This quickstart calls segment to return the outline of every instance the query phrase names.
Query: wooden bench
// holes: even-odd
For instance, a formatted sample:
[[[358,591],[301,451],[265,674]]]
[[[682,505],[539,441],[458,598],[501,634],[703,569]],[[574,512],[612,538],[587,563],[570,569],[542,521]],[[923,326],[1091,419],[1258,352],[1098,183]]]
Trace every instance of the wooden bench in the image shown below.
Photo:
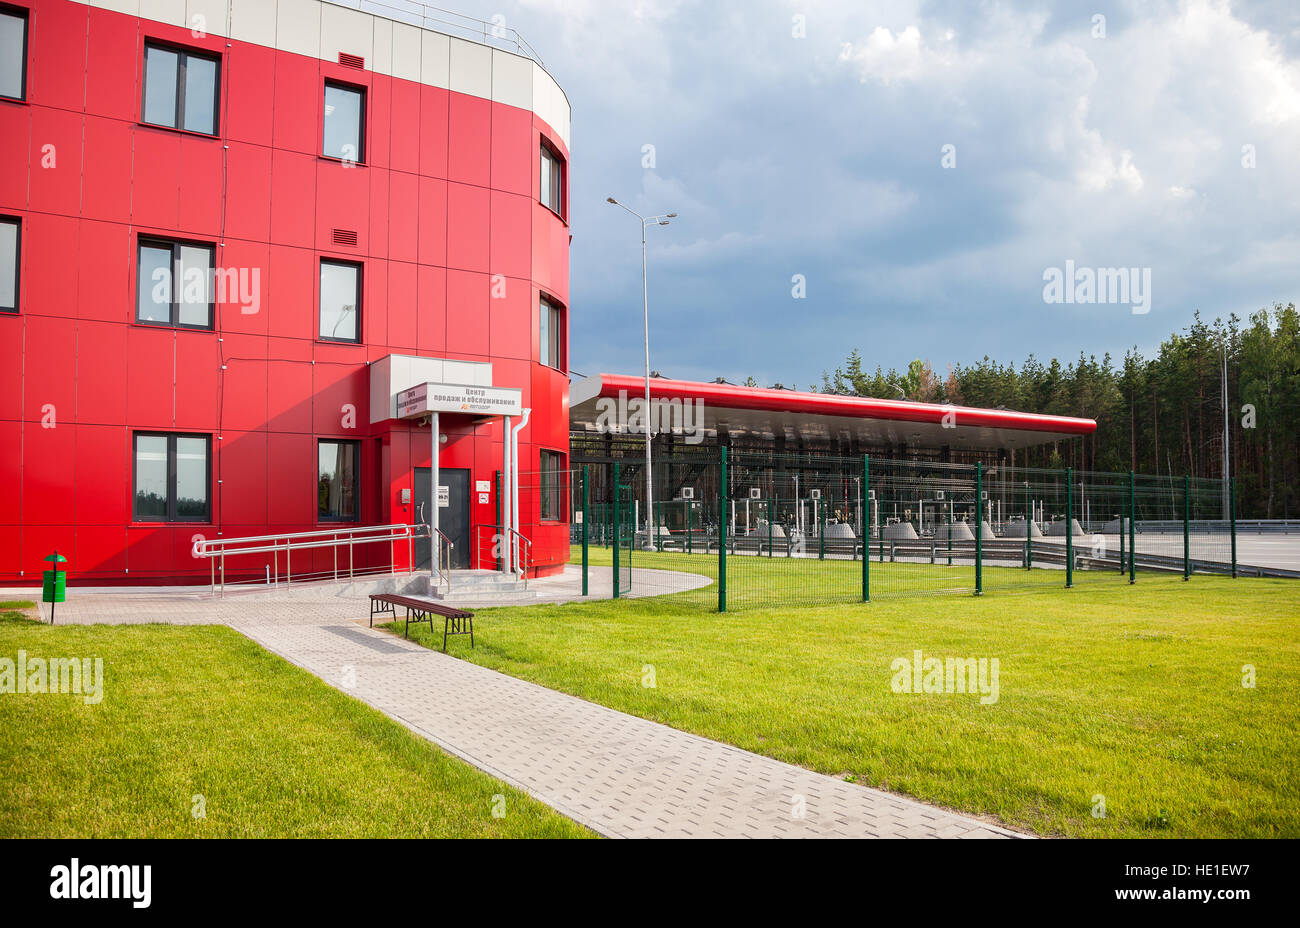
[[[428,600],[394,594],[370,594],[370,625],[373,629],[374,616],[391,614],[396,622],[396,608],[400,606],[406,610],[404,629],[404,637],[408,637],[409,625],[412,620],[417,622],[428,621],[432,630],[433,615],[444,616],[444,640],[442,649],[445,654],[448,635],[468,634],[473,648],[473,613],[465,610],[439,604]]]

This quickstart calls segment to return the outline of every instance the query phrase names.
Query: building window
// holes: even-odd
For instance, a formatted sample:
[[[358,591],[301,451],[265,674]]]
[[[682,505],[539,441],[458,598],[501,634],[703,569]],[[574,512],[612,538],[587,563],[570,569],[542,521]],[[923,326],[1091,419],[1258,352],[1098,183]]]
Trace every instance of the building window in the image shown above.
[[[17,312],[18,308],[21,229],[20,221],[14,218],[0,217],[0,312]]]
[[[563,359],[564,336],[563,313],[561,306],[542,297],[539,302],[540,332],[540,349],[539,356],[541,363],[561,371],[565,370]]]
[[[14,9],[0,7],[0,97],[21,100],[25,99],[25,86],[27,55],[27,18],[24,12]]]
[[[137,431],[134,435],[134,494],[133,519],[139,522],[210,522],[210,459],[211,435],[147,433]]]
[[[540,519],[545,520],[562,520],[564,516],[564,491],[567,477],[564,467],[564,455],[557,452],[542,450],[540,454]]]
[[[361,303],[361,265],[354,263],[322,259],[320,267],[319,334],[321,339],[334,341],[359,342],[361,329],[359,322]]]
[[[360,443],[356,441],[322,440],[318,442],[318,521],[359,522],[358,500],[359,496],[359,455]]]
[[[143,111],[142,122],[211,135],[216,135],[219,91],[219,59],[176,48],[147,44],[145,50]]]
[[[564,162],[544,143],[541,148],[540,163],[540,202],[562,218],[564,214],[563,203],[563,190]]]
[[[324,97],[324,126],[322,155],[355,163],[364,162],[365,92],[359,88],[326,82]]]
[[[146,323],[194,328],[213,328],[213,285],[214,247],[208,244],[141,238],[138,251],[137,307],[136,321]]]

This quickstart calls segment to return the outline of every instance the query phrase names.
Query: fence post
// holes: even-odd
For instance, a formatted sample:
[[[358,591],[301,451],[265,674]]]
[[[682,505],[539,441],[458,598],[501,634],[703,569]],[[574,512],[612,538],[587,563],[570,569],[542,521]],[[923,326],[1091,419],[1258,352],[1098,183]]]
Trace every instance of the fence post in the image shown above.
[[[945,499],[947,514],[947,541],[946,545],[947,549],[947,566],[952,567],[952,501]]]
[[[1235,478],[1229,477],[1229,507],[1231,542],[1231,554],[1232,576],[1235,580],[1238,576],[1237,553],[1237,539],[1235,509]]]
[[[772,499],[769,497],[767,509],[767,519],[769,527],[768,532],[768,558],[772,559],[772,549],[774,536],[773,531],[774,512]]]
[[[589,596],[589,465],[584,464],[582,472],[582,585],[582,596]]]
[[[820,498],[816,501],[818,516],[819,548],[819,560],[825,560],[825,537],[826,511],[827,507],[825,498]]]
[[[726,588],[727,524],[728,481],[727,472],[727,449],[724,444],[721,448],[719,492],[719,513],[718,520],[719,524],[718,603],[718,612],[726,612]]]
[[[613,466],[612,509],[612,549],[613,553],[612,562],[612,598],[616,599],[620,596],[619,583],[619,563],[620,559],[619,544],[619,522],[620,518],[619,491],[620,464],[616,461]]]
[[[1073,583],[1073,513],[1072,490],[1073,483],[1072,468],[1066,467],[1066,476],[1067,493],[1066,502],[1066,577],[1065,588],[1071,588]]]
[[[691,514],[693,503],[688,499],[685,504],[686,540],[686,547],[688,555],[693,553],[692,525]]]
[[[1034,519],[1032,498],[1029,481],[1026,481],[1026,498],[1028,513],[1026,517],[1026,552],[1025,565],[1027,570],[1032,570],[1032,533],[1035,523]]]
[[[1118,519],[1119,549],[1118,568],[1122,577],[1126,569],[1126,560],[1125,541],[1126,529],[1125,508],[1122,504],[1119,508]]]
[[[1136,583],[1136,508],[1135,473],[1131,470],[1129,474],[1129,578],[1130,585]]]
[[[1191,571],[1190,554],[1190,476],[1185,474],[1184,483],[1184,524],[1183,528],[1184,568],[1184,581],[1189,580]]]
[[[976,472],[975,513],[976,517],[975,542],[975,595],[982,595],[982,523],[983,519],[982,500],[982,462],[976,462]]]
[[[864,602],[870,602],[870,567],[869,544],[869,516],[870,480],[869,455],[863,455],[863,478],[862,501],[867,510],[866,517],[860,519],[860,529],[863,533],[862,538],[862,596]]]

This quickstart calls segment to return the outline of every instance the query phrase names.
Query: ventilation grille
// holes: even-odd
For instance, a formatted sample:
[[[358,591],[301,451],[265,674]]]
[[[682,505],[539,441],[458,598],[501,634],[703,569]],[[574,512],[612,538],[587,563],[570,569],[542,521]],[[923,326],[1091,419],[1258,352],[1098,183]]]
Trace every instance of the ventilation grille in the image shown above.
[[[345,66],[360,69],[364,69],[366,60],[362,57],[342,52],[338,53],[338,64]]]
[[[356,230],[350,230],[335,228],[333,231],[333,240],[334,244],[350,247],[356,247],[358,242],[358,236]]]

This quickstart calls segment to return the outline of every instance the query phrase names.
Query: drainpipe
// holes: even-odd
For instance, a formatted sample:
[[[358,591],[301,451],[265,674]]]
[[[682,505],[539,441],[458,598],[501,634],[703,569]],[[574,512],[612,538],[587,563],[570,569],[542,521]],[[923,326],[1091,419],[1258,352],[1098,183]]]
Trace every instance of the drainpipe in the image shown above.
[[[510,432],[511,416],[503,416],[503,451],[500,486],[498,490],[501,497],[498,501],[501,514],[501,536],[498,542],[501,549],[501,570],[503,574],[510,574],[512,567],[509,552],[509,528],[511,521],[509,502],[509,488],[511,484],[511,451]]]
[[[528,423],[531,415],[531,408],[523,408],[521,417],[517,425],[512,428],[510,444],[511,458],[511,512],[510,523],[517,533],[520,521],[519,516],[519,470],[518,435]],[[513,552],[512,562],[517,572],[519,565],[519,558],[513,534],[510,539],[510,546]]]

